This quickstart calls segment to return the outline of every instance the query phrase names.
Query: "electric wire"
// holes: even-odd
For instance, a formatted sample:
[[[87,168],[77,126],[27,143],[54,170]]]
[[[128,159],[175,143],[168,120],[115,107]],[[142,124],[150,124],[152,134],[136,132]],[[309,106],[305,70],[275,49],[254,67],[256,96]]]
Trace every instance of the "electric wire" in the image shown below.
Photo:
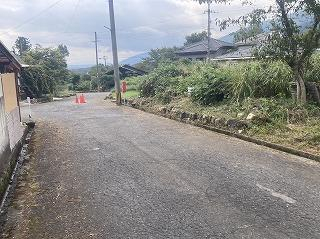
[[[12,28],[5,32],[1,33],[0,34],[0,35],[4,35],[10,33],[10,31],[15,30],[16,30],[29,23],[33,21],[40,16],[57,5],[64,0],[59,0],[50,5],[46,8],[41,11],[35,15],[27,19],[23,22]]]

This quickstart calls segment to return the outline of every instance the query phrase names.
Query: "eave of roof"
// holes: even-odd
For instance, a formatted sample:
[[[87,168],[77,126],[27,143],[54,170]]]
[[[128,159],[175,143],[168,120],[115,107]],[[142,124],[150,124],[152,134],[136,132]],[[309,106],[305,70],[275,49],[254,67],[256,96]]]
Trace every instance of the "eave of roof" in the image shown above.
[[[226,61],[241,60],[249,60],[257,58],[253,56],[249,57],[237,57],[221,58],[217,58],[209,59],[212,61]]]
[[[11,63],[18,69],[19,69],[23,66],[20,63],[15,57],[1,41],[0,42],[0,50],[3,54],[9,61]]]
[[[185,47],[181,50],[176,52],[176,54],[193,54],[207,52],[207,49],[208,45],[207,40],[203,40],[203,41],[192,44]],[[210,41],[210,52],[215,52],[220,49],[226,47],[234,47],[236,46],[232,43],[225,42],[217,39],[211,38]]]

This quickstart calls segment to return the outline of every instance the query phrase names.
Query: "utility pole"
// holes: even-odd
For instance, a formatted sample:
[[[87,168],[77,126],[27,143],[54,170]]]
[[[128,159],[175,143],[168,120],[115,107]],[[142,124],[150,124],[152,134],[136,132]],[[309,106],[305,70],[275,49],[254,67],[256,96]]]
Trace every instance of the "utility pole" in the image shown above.
[[[208,11],[207,9],[208,17],[208,29],[207,31],[208,35],[207,50],[207,62],[211,61],[210,60],[210,47],[211,31],[211,0],[209,0],[207,1],[208,7]]]
[[[106,68],[107,66],[107,56],[103,56],[104,61],[105,65]]]
[[[110,26],[112,42],[113,61],[114,73],[115,89],[116,97],[116,101],[117,105],[121,105],[121,98],[120,81],[119,68],[118,57],[117,46],[116,33],[115,24],[114,9],[113,0],[109,0],[109,6],[110,22]]]
[[[98,43],[97,36],[97,32],[95,32],[95,43],[96,59],[96,76],[98,80],[99,77],[99,69],[98,54]],[[99,90],[99,82],[98,84],[98,92]]]
[[[103,59],[104,60],[104,64],[106,68],[107,66],[107,56],[104,56],[101,58],[98,59]]]

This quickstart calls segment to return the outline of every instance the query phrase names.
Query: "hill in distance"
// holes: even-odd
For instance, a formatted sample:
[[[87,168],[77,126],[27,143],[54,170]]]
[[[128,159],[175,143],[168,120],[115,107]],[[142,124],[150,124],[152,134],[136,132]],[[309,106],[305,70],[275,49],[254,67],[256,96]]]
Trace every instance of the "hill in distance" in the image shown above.
[[[143,53],[136,55],[128,58],[120,62],[121,65],[125,65],[125,64],[133,66],[131,65],[134,65],[140,63],[141,61],[149,56],[149,53]]]
[[[84,64],[86,65],[68,65],[68,68],[71,72],[79,74],[85,74],[90,71],[90,70],[92,67],[92,65]]]

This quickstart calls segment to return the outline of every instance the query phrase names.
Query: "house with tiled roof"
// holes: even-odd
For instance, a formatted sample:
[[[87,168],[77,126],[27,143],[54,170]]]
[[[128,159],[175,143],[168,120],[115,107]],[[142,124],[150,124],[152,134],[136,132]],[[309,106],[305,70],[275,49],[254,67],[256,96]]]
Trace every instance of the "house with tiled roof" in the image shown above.
[[[260,46],[266,41],[268,35],[267,33],[263,33],[254,37],[246,39],[242,41],[236,42],[234,45],[235,47],[224,54],[217,56],[210,60],[215,61],[232,61],[239,61],[250,60],[255,59],[255,55],[254,55],[256,48]]]
[[[199,60],[204,60],[207,58],[208,52],[208,40],[204,40],[199,42],[191,44],[185,47],[176,53],[177,56],[182,59]],[[210,49],[210,59],[212,59],[227,53],[228,52],[236,48],[236,46],[232,43],[227,42],[212,38],[211,38],[209,43]]]

